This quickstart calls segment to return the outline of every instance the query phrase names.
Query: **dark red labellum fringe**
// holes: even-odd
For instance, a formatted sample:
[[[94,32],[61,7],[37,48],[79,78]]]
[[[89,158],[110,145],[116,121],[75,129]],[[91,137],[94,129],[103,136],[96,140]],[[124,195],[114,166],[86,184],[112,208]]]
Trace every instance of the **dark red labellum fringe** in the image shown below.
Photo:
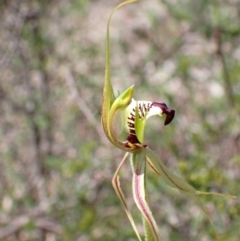
[[[156,106],[160,108],[162,109],[160,110],[162,110],[165,115],[166,113],[166,118],[164,124],[164,125],[168,125],[173,119],[175,115],[175,110],[173,110],[167,107],[168,106],[164,103],[153,102],[152,106]]]

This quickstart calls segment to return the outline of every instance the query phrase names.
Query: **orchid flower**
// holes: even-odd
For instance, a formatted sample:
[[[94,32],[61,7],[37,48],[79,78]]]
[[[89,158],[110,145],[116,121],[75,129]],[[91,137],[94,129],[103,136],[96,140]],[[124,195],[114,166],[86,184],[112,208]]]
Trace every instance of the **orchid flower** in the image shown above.
[[[118,174],[125,161],[130,157],[133,171],[132,184],[133,194],[134,200],[143,217],[145,232],[145,237],[147,241],[160,241],[160,237],[157,226],[147,202],[146,185],[146,165],[150,166],[156,174],[160,175],[165,182],[170,186],[191,197],[205,214],[209,220],[213,230],[215,238],[219,241],[219,238],[216,232],[212,221],[204,207],[199,202],[197,198],[197,194],[216,194],[197,191],[184,180],[171,172],[148,146],[144,140],[144,131],[146,122],[148,118],[155,115],[162,116],[166,116],[164,124],[167,125],[174,119],[175,111],[171,109],[164,103],[145,101],[137,101],[133,99],[134,86],[131,86],[122,93],[117,96],[115,96],[111,82],[110,75],[110,40],[109,33],[110,23],[113,13],[122,6],[139,0],[128,0],[118,5],[111,13],[107,24],[106,47],[105,77],[104,84],[102,106],[102,126],[106,136],[113,145],[126,152],[115,173],[112,182],[114,188],[125,209],[127,215],[139,241],[142,240],[136,226],[127,204],[121,188]]]

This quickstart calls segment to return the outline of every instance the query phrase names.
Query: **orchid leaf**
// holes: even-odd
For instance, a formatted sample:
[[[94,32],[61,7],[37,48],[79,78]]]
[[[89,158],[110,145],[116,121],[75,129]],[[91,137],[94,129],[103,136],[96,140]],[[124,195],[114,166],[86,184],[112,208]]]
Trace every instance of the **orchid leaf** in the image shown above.
[[[133,190],[133,194],[135,202],[137,206],[141,212],[144,218],[148,225],[146,226],[147,232],[145,233],[146,237],[146,240],[153,240],[153,236],[155,241],[160,241],[160,238],[158,233],[158,229],[155,221],[153,217],[150,209],[147,203],[146,198],[145,184],[146,166],[146,158],[145,153],[141,152],[139,153],[134,153],[132,154],[133,176],[133,184],[132,182]],[[151,238],[148,238],[149,235]]]

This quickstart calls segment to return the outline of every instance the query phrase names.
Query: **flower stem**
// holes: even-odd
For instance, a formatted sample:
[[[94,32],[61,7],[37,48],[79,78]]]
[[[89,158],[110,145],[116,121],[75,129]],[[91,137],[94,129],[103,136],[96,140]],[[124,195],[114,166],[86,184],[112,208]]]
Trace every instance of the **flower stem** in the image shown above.
[[[145,240],[148,241],[155,241],[155,238],[149,225],[146,219],[143,217],[143,221],[145,236]]]
[[[150,227],[148,222],[144,217],[142,214],[144,228],[145,236],[145,241],[155,241],[155,238],[152,232],[151,227]],[[146,166],[145,168],[144,183],[144,193],[145,199],[148,203],[148,196],[147,191],[146,187],[147,189],[146,176]]]

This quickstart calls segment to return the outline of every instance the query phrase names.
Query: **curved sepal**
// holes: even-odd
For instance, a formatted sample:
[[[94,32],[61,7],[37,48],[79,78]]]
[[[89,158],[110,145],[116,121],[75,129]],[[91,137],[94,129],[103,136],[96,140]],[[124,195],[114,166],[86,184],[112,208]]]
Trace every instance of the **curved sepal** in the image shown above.
[[[146,153],[148,163],[153,170],[162,177],[165,182],[170,186],[177,189],[183,194],[187,195],[192,198],[199,208],[204,212],[208,219],[210,223],[216,240],[220,241],[219,237],[216,231],[213,223],[211,218],[206,210],[198,200],[198,195],[217,195],[230,198],[234,198],[236,197],[228,194],[205,192],[197,191],[191,186],[183,179],[170,172],[167,168],[157,156],[153,151],[148,148],[144,149],[145,155]]]
[[[138,1],[139,0],[129,0],[120,4],[116,7],[112,11],[108,20],[107,27],[106,42],[106,46],[105,69],[105,75],[103,92],[102,105],[102,112],[101,121],[105,134],[110,141],[115,145],[120,148],[127,151],[128,150],[132,148],[130,148],[125,146],[124,143],[119,143],[121,142],[117,141],[113,131],[114,131],[112,127],[111,128],[112,120],[112,119],[118,108],[122,108],[130,103],[132,97],[133,87],[133,85],[129,88],[122,94],[116,99],[114,94],[112,85],[111,81],[110,66],[110,27],[111,19],[115,11],[122,6],[123,6],[130,3]]]
[[[167,184],[174,188],[178,189],[178,190],[186,193],[197,194],[195,189],[191,186],[183,179],[179,177],[173,173],[169,171],[165,165],[163,163],[151,149],[147,148],[143,150],[144,151],[147,157],[147,160],[149,164],[153,169],[154,171],[160,175]]]
[[[127,204],[126,201],[124,194],[122,191],[120,184],[119,176],[118,175],[121,168],[125,161],[126,161],[129,154],[130,153],[126,153],[119,165],[113,177],[112,182],[113,187],[120,200],[124,207],[125,211],[134,230],[139,241],[143,241],[142,240],[139,234],[136,226],[132,216],[130,212]]]

